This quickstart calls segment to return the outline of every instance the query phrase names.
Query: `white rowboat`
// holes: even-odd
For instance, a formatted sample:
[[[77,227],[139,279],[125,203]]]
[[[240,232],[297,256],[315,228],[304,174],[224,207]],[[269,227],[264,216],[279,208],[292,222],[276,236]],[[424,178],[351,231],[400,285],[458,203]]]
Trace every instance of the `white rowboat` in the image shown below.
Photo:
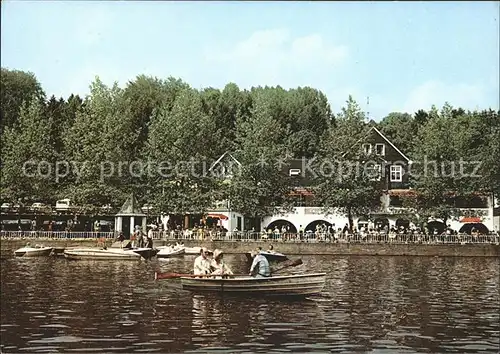
[[[27,246],[21,248],[15,251],[14,252],[15,256],[29,257],[48,256],[52,253],[53,249],[53,247],[46,247],[39,245],[35,245],[35,247]]]
[[[158,247],[157,249],[159,250],[157,254],[155,255],[159,258],[166,258],[170,257],[183,255],[185,253],[185,249],[183,248],[178,248],[169,246],[165,246],[163,247]]]
[[[322,291],[325,285],[326,273],[313,273],[309,274],[289,275],[258,278],[247,276],[237,276],[225,279],[208,277],[202,277],[198,278],[192,277],[181,277],[181,282],[183,289],[198,292],[215,292],[227,294],[234,294],[250,296],[304,296],[318,294]]]
[[[141,254],[137,253],[130,249],[110,248],[106,249],[98,248],[75,248],[64,250],[64,257],[71,260],[92,259],[96,260],[107,259],[137,260],[141,258]]]

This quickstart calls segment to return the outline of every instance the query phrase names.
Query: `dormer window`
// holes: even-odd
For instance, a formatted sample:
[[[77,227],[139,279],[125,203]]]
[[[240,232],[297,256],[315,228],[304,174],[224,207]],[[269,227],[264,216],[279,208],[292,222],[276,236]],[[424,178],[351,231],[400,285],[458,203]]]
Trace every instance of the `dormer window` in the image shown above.
[[[378,142],[375,146],[375,149],[376,155],[383,156],[385,156],[385,144],[379,143]]]
[[[289,176],[296,176],[300,175],[301,171],[301,169],[289,169]]]
[[[363,144],[363,150],[366,155],[370,155],[372,152],[372,145],[370,144]]]

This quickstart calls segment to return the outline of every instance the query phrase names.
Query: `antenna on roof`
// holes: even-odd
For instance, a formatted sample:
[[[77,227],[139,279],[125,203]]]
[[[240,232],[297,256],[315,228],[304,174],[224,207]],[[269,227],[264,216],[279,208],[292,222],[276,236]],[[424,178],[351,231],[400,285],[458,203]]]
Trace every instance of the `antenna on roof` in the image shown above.
[[[367,105],[366,120],[367,124],[370,120],[369,104],[369,96],[367,96]]]

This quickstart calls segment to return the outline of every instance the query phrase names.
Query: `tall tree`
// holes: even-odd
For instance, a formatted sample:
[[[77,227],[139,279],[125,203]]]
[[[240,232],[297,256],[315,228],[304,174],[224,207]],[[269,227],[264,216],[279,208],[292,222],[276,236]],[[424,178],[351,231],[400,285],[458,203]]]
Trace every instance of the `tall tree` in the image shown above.
[[[1,152],[2,158],[1,178],[2,196],[12,201],[20,200],[31,201],[53,202],[55,193],[54,187],[55,183],[54,166],[55,158],[54,143],[51,138],[50,129],[52,125],[52,118],[46,115],[43,105],[35,95],[32,100],[21,108],[19,119],[12,127],[8,127],[3,135]]]
[[[213,183],[208,173],[209,164],[215,158],[214,149],[217,143],[215,135],[216,127],[212,118],[204,112],[200,92],[189,88],[180,92],[171,109],[167,104],[156,112],[151,122],[149,137],[145,150],[145,155],[153,168],[148,176],[148,192],[149,198],[160,211],[173,214],[196,213],[202,213],[213,204]]]
[[[1,115],[0,124],[0,133],[3,132],[5,127],[12,127],[18,121],[20,114],[20,110],[24,103],[28,103],[35,97],[39,102],[43,102],[45,98],[45,94],[40,84],[34,74],[30,72],[26,72],[18,70],[10,70],[5,68],[1,68],[0,93],[0,111]]]
[[[383,118],[379,125],[380,129],[396,146],[406,154],[410,155],[413,150],[416,134],[418,130],[418,125],[410,114],[394,112]]]
[[[374,163],[368,162],[362,147],[362,143],[367,134],[369,127],[365,122],[365,115],[355,100],[350,95],[345,105],[336,117],[335,125],[331,125],[329,130],[322,141],[322,149],[320,157],[313,165],[316,175],[316,181],[315,194],[322,205],[325,213],[339,212],[347,215],[350,229],[353,229],[353,216],[366,214],[375,210],[380,204],[381,192],[377,185],[377,179],[380,172],[374,171]]]
[[[272,215],[281,210],[285,210],[290,207],[289,196],[291,189],[289,179],[282,174],[282,164],[286,155],[286,145],[284,141],[285,129],[277,118],[273,118],[275,98],[272,91],[262,90],[252,90],[253,104],[250,117],[238,120],[236,135],[236,140],[238,148],[235,154],[242,165],[241,169],[233,178],[227,189],[227,196],[230,201],[231,209],[255,218]]]

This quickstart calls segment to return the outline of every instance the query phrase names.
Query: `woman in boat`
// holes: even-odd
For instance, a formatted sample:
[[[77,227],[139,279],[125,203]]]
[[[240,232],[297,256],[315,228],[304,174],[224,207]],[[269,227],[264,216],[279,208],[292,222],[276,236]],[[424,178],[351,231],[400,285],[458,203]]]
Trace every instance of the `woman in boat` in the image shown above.
[[[223,259],[223,251],[218,249],[217,248],[214,252],[214,256],[210,266],[214,269],[211,274],[216,275],[233,275],[233,273],[230,268],[226,265]]]
[[[264,256],[260,253],[259,247],[256,251],[252,251],[251,253],[253,258],[253,262],[250,269],[249,275],[254,276],[258,278],[265,277],[269,277],[271,276],[269,263],[266,257]],[[253,274],[256,273],[255,275]]]
[[[200,251],[200,255],[195,259],[194,264],[194,275],[206,275],[211,273],[211,263],[209,259],[209,256],[210,252],[206,249],[203,246]]]

